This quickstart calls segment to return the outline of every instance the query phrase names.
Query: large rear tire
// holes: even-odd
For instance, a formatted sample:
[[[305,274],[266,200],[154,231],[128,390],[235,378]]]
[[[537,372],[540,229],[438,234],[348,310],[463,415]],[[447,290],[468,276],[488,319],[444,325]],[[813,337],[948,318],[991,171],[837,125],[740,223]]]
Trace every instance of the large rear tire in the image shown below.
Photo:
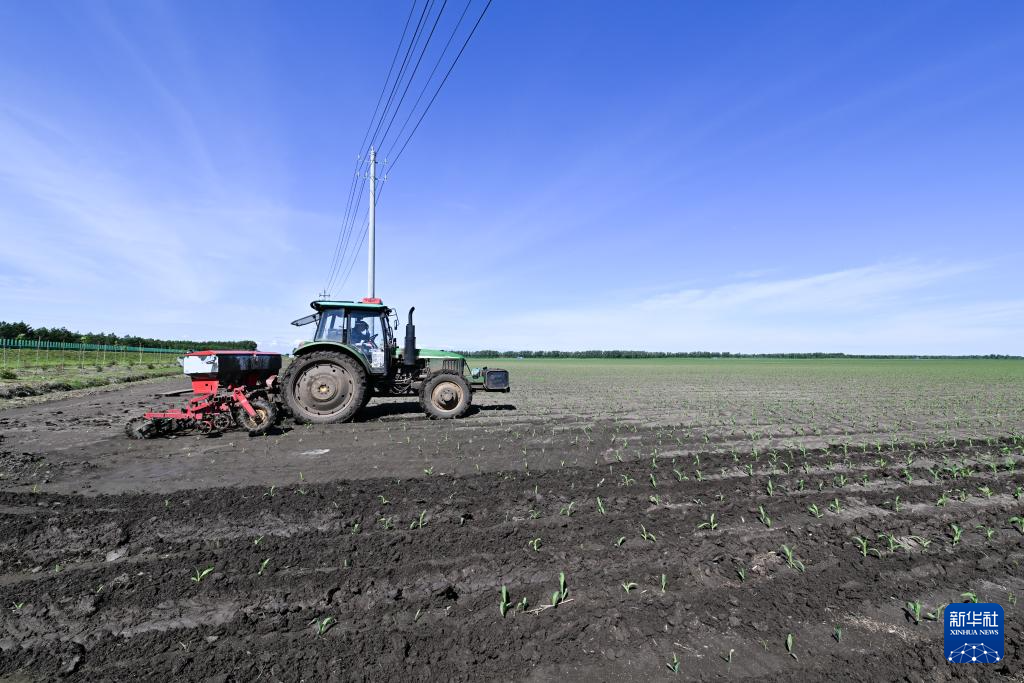
[[[469,384],[462,375],[449,371],[442,371],[433,375],[421,385],[419,396],[421,405],[428,417],[432,419],[453,419],[461,417],[467,412],[471,405],[471,389]]]
[[[281,378],[281,390],[286,404],[297,422],[321,424],[348,421],[356,414],[363,404],[368,387],[366,374],[362,366],[348,355],[330,351],[318,351],[294,359]]]

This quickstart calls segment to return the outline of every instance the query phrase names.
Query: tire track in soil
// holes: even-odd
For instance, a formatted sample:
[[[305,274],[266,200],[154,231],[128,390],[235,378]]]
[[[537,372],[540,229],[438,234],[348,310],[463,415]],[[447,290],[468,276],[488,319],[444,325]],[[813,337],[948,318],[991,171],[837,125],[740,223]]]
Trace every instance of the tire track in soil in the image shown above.
[[[929,611],[969,590],[1007,606],[1008,592],[1024,593],[1022,534],[1007,523],[1022,507],[1013,493],[1023,477],[994,446],[899,448],[885,453],[889,466],[879,468],[876,453],[775,451],[775,460],[791,466],[772,471],[763,458],[751,476],[728,453],[698,453],[700,468],[725,475],[698,478],[692,457],[558,470],[394,481],[387,479],[287,487],[271,493],[263,487],[91,497],[0,493],[2,516],[0,604],[0,676],[22,671],[43,679],[62,673],[72,679],[201,678],[227,670],[240,679],[297,680],[301,675],[352,680],[391,678],[470,680],[494,678],[643,679],[669,677],[665,664],[676,652],[688,677],[833,678],[837,670],[884,680],[935,668],[954,677],[971,671],[943,662],[939,623],[910,624],[902,609],[904,601],[920,599]],[[507,584],[513,604],[525,596],[533,610],[549,601],[560,571],[567,573],[569,602],[541,612],[498,614],[499,587]],[[1019,623],[1007,618],[1007,657],[998,672],[1018,676]],[[928,538],[930,546],[888,551],[878,533]],[[935,479],[926,469],[940,462],[972,464],[971,473]],[[943,490],[969,489],[968,501],[934,505]],[[841,511],[814,518],[806,506],[843,500]],[[853,536],[869,537],[881,556],[859,554]],[[781,544],[791,546],[806,571],[787,567]],[[948,539],[951,522],[964,525],[964,538],[953,548]],[[338,621],[320,636],[313,623],[327,615]],[[782,647],[787,632],[796,634],[795,660]],[[720,523],[714,531],[696,529],[713,511]],[[893,465],[912,456],[910,481]],[[806,489],[845,473],[850,482]],[[758,505],[770,511],[771,529],[757,520]],[[193,570],[214,567],[200,583],[189,579]],[[975,529],[978,524],[997,529],[991,540]],[[835,624],[844,627],[842,644],[831,638]],[[865,487],[855,482],[862,472],[876,475]],[[896,494],[905,503],[899,514],[890,508]],[[640,538],[641,523],[657,540]],[[408,528],[426,510],[423,527]],[[393,516],[393,530],[378,521]],[[989,485],[992,497],[976,492]]]

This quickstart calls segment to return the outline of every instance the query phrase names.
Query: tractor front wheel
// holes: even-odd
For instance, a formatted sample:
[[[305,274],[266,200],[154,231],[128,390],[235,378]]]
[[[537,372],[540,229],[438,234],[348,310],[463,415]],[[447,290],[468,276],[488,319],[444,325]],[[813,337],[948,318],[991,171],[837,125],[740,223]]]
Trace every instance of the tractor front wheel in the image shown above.
[[[362,406],[368,388],[366,373],[359,363],[345,354],[328,351],[318,351],[294,359],[285,372],[281,382],[283,397],[295,420],[301,423],[323,423],[344,422],[350,420]]]
[[[452,419],[462,417],[468,410],[471,404],[471,389],[468,383],[462,375],[452,372],[442,371],[432,376],[421,385],[419,397],[421,405],[428,417],[432,419]]]

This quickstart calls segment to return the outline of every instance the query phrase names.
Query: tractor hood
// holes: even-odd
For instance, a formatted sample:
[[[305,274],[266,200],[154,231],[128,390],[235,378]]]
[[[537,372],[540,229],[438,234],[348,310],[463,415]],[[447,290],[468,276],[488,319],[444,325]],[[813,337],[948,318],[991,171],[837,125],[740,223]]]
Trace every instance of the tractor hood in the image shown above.
[[[465,359],[462,355],[457,353],[443,350],[431,349],[418,349],[417,352],[418,357],[423,358],[432,358]],[[400,349],[396,348],[394,354],[397,357],[400,353]]]

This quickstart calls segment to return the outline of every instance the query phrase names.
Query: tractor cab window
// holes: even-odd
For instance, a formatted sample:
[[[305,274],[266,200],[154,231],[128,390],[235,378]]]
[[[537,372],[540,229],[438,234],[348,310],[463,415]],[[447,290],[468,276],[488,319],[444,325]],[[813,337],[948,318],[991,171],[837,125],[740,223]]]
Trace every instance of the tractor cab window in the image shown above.
[[[339,309],[337,310],[325,310],[320,319],[316,334],[314,339],[317,341],[325,340],[342,342],[344,338],[345,322],[344,310]]]
[[[379,369],[383,371],[385,367],[385,357],[386,337],[385,326],[379,313],[373,311],[355,310],[349,310],[348,343],[364,355],[373,370]]]

